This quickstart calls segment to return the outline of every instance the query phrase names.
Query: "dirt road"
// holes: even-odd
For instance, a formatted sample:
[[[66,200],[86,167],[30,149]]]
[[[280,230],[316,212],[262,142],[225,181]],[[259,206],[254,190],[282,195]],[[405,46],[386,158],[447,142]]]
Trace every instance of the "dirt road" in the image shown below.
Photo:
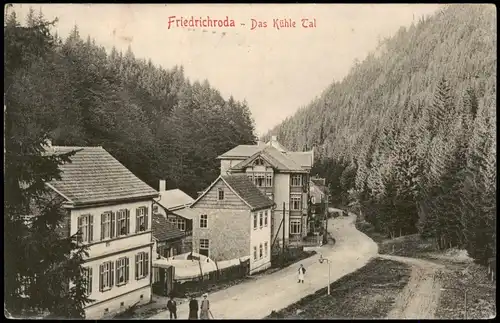
[[[380,258],[389,259],[406,263],[412,266],[412,273],[408,284],[397,298],[393,308],[386,318],[393,319],[433,319],[438,303],[439,298],[441,291],[441,287],[439,281],[435,278],[438,271],[444,268],[444,266],[433,262],[420,259],[396,256],[388,255],[379,255]]]
[[[347,217],[340,217],[329,221],[328,230],[336,240],[335,246],[326,245],[317,249],[318,254],[300,262],[307,268],[305,284],[297,284],[296,276],[298,267],[294,265],[271,274],[262,276],[250,281],[213,293],[209,295],[211,311],[216,319],[261,319],[267,316],[274,310],[279,310],[322,288],[326,287],[328,282],[328,267],[327,263],[319,264],[318,259],[320,254],[331,261],[331,282],[362,267],[372,258],[378,254],[378,248],[375,242],[354,227],[355,216],[351,215]],[[179,319],[186,319],[188,315],[188,306],[186,302],[178,307],[178,315]],[[162,312],[149,319],[168,319],[168,312]]]

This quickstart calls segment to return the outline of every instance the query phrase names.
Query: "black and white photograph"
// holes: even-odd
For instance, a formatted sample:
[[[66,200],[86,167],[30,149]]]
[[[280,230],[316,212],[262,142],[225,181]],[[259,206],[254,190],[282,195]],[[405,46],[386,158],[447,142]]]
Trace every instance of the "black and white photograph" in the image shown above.
[[[390,4],[317,4],[295,3],[271,4],[97,4],[4,4],[4,316],[8,319],[100,320],[339,319],[493,319],[496,315],[496,144],[497,14],[495,4]]]

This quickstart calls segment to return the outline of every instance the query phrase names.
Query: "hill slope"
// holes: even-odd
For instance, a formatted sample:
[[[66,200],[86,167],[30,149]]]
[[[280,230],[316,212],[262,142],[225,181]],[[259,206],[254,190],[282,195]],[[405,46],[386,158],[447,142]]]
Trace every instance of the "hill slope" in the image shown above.
[[[206,188],[218,175],[218,166],[216,156],[239,144],[250,144],[255,142],[254,127],[248,107],[245,102],[238,102],[232,98],[226,100],[207,82],[191,82],[185,77],[182,67],[175,66],[167,70],[155,65],[150,61],[136,58],[131,49],[124,53],[113,50],[108,54],[103,47],[96,44],[90,38],[82,39],[76,26],[64,40],[50,33],[51,24],[31,11],[24,26],[19,23],[15,13],[11,11],[4,29],[6,48],[4,87],[9,127],[13,132],[10,137],[23,141],[41,138],[41,133],[50,132],[54,145],[87,146],[102,146],[134,173],[153,187],[157,187],[158,179],[166,179],[170,188],[179,188],[194,196],[201,190]]]
[[[271,131],[267,136],[275,134],[284,145],[291,149],[309,149],[315,145],[321,158],[314,171],[328,178],[339,203],[357,203],[370,221],[391,236],[417,231],[436,238],[436,244],[443,246],[458,245],[467,247],[476,259],[484,261],[494,253],[494,233],[491,226],[495,222],[496,140],[496,10],[491,5],[449,5],[434,15],[421,21],[407,29],[401,28],[394,37],[386,40],[360,64],[354,67],[343,81],[331,85],[319,97]]]

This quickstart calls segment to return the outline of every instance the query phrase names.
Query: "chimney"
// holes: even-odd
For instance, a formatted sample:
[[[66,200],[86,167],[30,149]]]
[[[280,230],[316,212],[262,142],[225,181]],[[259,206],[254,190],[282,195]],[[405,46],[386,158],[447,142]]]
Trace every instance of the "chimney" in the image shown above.
[[[159,183],[159,191],[161,191],[159,192],[166,191],[166,180],[160,180]]]

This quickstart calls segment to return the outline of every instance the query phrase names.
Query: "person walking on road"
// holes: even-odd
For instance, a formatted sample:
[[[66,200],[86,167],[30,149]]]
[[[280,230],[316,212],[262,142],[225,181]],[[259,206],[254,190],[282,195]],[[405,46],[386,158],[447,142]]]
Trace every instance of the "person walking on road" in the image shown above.
[[[210,319],[209,315],[210,309],[209,300],[207,299],[208,295],[207,293],[203,294],[203,300],[202,300],[200,309],[201,309],[200,315],[200,319]]]
[[[170,296],[170,298],[168,302],[167,303],[167,309],[169,310],[170,314],[170,319],[173,319],[171,318],[177,319],[177,315],[176,313],[177,309],[177,305],[175,300],[174,300],[173,296]]]
[[[195,296],[190,296],[191,299],[189,303],[189,315],[188,319],[198,319],[198,301],[193,297]]]
[[[306,270],[301,263],[300,266],[298,270],[298,283],[304,283],[304,279]]]

